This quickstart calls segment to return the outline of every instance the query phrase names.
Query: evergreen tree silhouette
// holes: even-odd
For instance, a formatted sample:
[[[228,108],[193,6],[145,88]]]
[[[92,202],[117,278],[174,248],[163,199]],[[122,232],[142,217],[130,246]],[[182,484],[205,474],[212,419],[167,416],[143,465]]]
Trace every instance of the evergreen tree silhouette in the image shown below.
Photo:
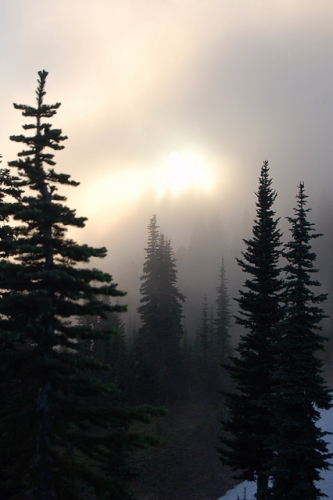
[[[61,103],[50,105],[44,103],[47,71],[39,71],[36,106],[14,104],[15,108],[22,111],[23,116],[32,119],[33,123],[23,125],[24,131],[31,131],[32,135],[11,136],[11,140],[25,145],[17,160],[9,162],[10,167],[17,170],[18,178],[10,178],[8,172],[1,173],[2,192],[15,198],[1,200],[0,209],[2,220],[9,220],[6,231],[0,239],[0,271],[1,287],[0,310],[0,340],[1,392],[3,399],[0,410],[0,424],[3,498],[43,500],[82,500],[93,494],[98,498],[129,499],[133,493],[130,482],[131,473],[126,464],[126,453],[141,442],[128,431],[130,423],[136,420],[149,420],[150,409],[135,409],[118,405],[114,386],[103,383],[100,373],[104,365],[82,352],[84,341],[94,342],[98,339],[110,339],[113,334],[110,330],[91,329],[76,323],[73,318],[87,315],[105,318],[108,313],[125,310],[125,306],[112,306],[98,297],[123,297],[109,274],[85,266],[92,257],[103,258],[106,254],[106,248],[94,248],[85,244],[80,245],[65,235],[68,227],[84,228],[85,218],[76,216],[76,212],[65,205],[66,198],[57,192],[60,186],[78,186],[67,174],[56,172],[53,152],[63,149],[62,143],[66,138],[59,129],[54,129],[47,121],[55,115]]]
[[[160,233],[157,225],[156,214],[151,218],[148,228],[148,243],[145,262],[143,268],[144,273],[141,278],[142,283],[140,290],[142,296],[138,310],[142,323],[135,340],[138,363],[138,376],[142,393],[140,397],[152,403],[167,403],[178,398],[180,389],[182,362],[181,340],[183,335],[182,318],[182,303],[186,299],[179,291],[177,285],[177,272],[170,241],[165,239],[164,235]]]
[[[278,228],[278,221],[272,208],[276,195],[271,186],[272,180],[269,175],[268,163],[266,160],[262,166],[257,197],[257,217],[254,222],[252,239],[244,240],[247,247],[242,259],[237,259],[243,271],[251,276],[245,280],[244,290],[240,290],[240,296],[237,300],[241,313],[235,320],[246,329],[236,350],[237,355],[231,357],[232,364],[227,368],[237,391],[226,395],[226,400],[230,418],[223,424],[230,437],[222,437],[221,441],[225,446],[219,448],[221,460],[235,471],[239,470],[239,478],[257,482],[257,500],[266,500],[269,496],[268,480],[269,476],[269,464],[272,458],[272,452],[267,446],[267,440],[271,433],[272,379],[272,369],[278,336],[278,325],[282,317],[282,308],[280,302],[283,283],[280,277],[281,269],[279,265],[281,232]]]
[[[331,394],[322,375],[322,361],[317,354],[324,349],[323,345],[325,338],[320,333],[321,329],[320,324],[325,315],[320,305],[326,298],[326,294],[315,294],[315,288],[321,285],[312,275],[318,271],[314,267],[316,256],[311,247],[311,240],[322,235],[314,233],[314,224],[309,222],[307,216],[310,209],[306,208],[307,198],[304,189],[304,184],[300,182],[297,197],[297,205],[294,217],[288,217],[291,227],[292,240],[285,246],[284,255],[288,262],[285,268],[286,274],[284,297],[285,316],[281,324],[281,336],[277,353],[275,357],[273,379],[274,405],[272,409],[274,433],[268,443],[274,451],[271,467],[273,479],[272,500],[283,498],[289,500],[300,498],[307,500],[316,500],[323,496],[315,482],[320,479],[320,470],[326,470],[329,465],[328,459],[333,457],[328,451],[324,438],[326,433],[316,426],[320,416],[319,409],[328,409],[332,406]]]

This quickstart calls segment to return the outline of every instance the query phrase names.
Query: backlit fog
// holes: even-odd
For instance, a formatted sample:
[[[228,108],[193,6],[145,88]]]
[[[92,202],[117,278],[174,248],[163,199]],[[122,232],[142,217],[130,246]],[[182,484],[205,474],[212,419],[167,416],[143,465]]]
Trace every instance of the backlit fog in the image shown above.
[[[234,260],[245,247],[241,239],[249,237],[255,212],[255,194],[262,161],[268,158],[278,197],[275,206],[286,241],[289,237],[285,216],[291,216],[299,181],[304,181],[312,210],[310,219],[325,236],[314,243],[325,291],[330,291],[332,279],[333,173],[333,38],[332,34],[333,6],[331,1],[278,0],[272,3],[261,0],[94,0],[57,0],[13,0],[0,5],[1,93],[0,148],[4,165],[15,158],[19,148],[7,138],[20,132],[24,119],[12,106],[12,102],[33,104],[38,69],[49,70],[46,103],[62,102],[54,123],[69,137],[65,150],[56,154],[57,170],[71,175],[82,184],[67,191],[69,205],[89,218],[86,228],[71,234],[78,241],[108,248],[108,257],[95,265],[110,272],[121,289],[128,291],[128,329],[138,326],[136,311],[149,219],[155,212],[161,230],[171,241],[177,260],[180,290],[187,296],[185,311],[187,329],[192,332],[196,328],[204,293],[213,306],[222,254],[225,258],[230,297],[235,296],[244,279]]]

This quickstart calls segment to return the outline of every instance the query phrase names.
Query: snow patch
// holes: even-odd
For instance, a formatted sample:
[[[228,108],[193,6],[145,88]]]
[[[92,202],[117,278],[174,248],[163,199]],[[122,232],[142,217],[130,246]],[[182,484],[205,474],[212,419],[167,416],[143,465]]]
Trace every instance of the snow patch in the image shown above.
[[[237,500],[237,496],[242,500],[245,498],[248,500],[253,500],[256,492],[256,483],[252,482],[243,482],[227,492],[224,496],[219,498],[218,500]],[[322,480],[318,483],[322,492],[327,495],[326,500],[333,500],[333,470],[332,466],[329,470],[321,472]],[[317,425],[325,431],[333,433],[333,408],[326,411],[325,410],[321,412],[321,418]],[[329,435],[324,438],[328,444],[328,449],[330,453],[333,453],[333,435]]]

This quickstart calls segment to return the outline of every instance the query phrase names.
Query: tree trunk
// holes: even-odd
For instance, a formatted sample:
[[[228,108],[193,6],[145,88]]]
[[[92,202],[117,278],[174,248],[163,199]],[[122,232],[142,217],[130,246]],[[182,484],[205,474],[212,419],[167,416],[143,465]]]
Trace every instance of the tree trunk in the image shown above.
[[[37,483],[33,491],[33,500],[50,500],[50,487],[52,468],[51,448],[50,439],[50,419],[49,415],[50,405],[50,398],[51,386],[50,382],[46,382],[46,383],[40,392],[37,403],[37,411],[39,415],[39,423],[38,432],[36,438],[36,445],[34,461],[34,469],[37,479]]]
[[[266,475],[258,473],[257,482],[257,488],[256,499],[259,500],[268,500],[269,496],[268,479]]]

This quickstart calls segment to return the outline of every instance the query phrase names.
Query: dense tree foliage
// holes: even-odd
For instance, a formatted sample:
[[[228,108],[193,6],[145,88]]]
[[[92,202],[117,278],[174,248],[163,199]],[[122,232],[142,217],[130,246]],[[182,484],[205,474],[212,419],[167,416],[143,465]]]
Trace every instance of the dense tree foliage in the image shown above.
[[[226,395],[230,418],[225,423],[225,429],[230,435],[221,439],[225,446],[219,449],[222,461],[240,472],[239,477],[257,482],[257,500],[265,500],[268,496],[268,465],[272,458],[272,452],[267,447],[267,439],[271,433],[271,414],[272,386],[271,373],[278,335],[277,326],[282,317],[280,298],[283,284],[280,275],[281,270],[279,266],[281,232],[278,228],[278,221],[272,208],[276,195],[271,186],[272,180],[269,175],[268,162],[265,161],[261,169],[256,207],[257,216],[253,226],[253,237],[245,241],[247,248],[238,262],[244,272],[250,276],[246,281],[238,299],[240,314],[236,321],[245,328],[236,351],[238,355],[231,356],[232,363],[228,369],[237,391]]]
[[[140,443],[140,438],[129,434],[128,428],[133,419],[148,420],[149,412],[142,409],[125,408],[117,404],[114,386],[102,382],[99,374],[103,366],[99,362],[82,352],[82,345],[87,341],[111,338],[111,330],[92,329],[77,323],[73,318],[88,315],[104,318],[107,313],[124,310],[124,306],[112,306],[98,297],[113,297],[125,295],[114,284],[110,275],[84,266],[93,257],[104,258],[107,249],[80,245],[66,236],[67,227],[84,227],[85,220],[64,204],[66,198],[58,193],[58,186],[78,186],[67,174],[57,173],[54,169],[53,151],[61,150],[65,137],[59,129],[53,129],[48,120],[54,116],[60,104],[48,105],[44,103],[46,71],[39,71],[36,106],[14,104],[15,108],[22,111],[23,116],[32,119],[33,123],[23,125],[24,131],[31,131],[32,135],[11,136],[11,140],[24,144],[25,148],[9,166],[18,171],[18,177],[11,177],[7,170],[1,172],[0,218],[5,222],[1,232],[0,253],[1,298],[0,303],[0,338],[1,394],[3,398],[0,410],[1,455],[1,498],[42,500],[61,499],[82,499],[94,493],[98,498],[124,499],[131,497],[130,476],[125,459],[126,452]]]
[[[136,337],[136,350],[138,361],[138,375],[142,389],[142,395],[146,401],[164,403],[177,399],[179,395],[179,385],[181,365],[181,340],[183,335],[182,320],[182,303],[185,299],[182,293],[177,289],[177,272],[170,241],[165,239],[164,235],[160,233],[157,224],[156,215],[151,218],[148,228],[149,235],[146,258],[143,268],[142,283],[140,290],[142,296],[140,306],[138,310],[142,323]]]
[[[294,218],[290,217],[292,239],[286,246],[284,254],[288,262],[285,268],[286,274],[285,288],[283,297],[284,305],[284,318],[280,326],[281,335],[278,350],[274,361],[273,388],[274,393],[273,422],[274,431],[268,445],[275,451],[271,465],[273,481],[272,498],[278,500],[282,499],[291,500],[316,500],[322,496],[315,483],[320,477],[320,470],[328,468],[328,459],[333,456],[328,454],[323,431],[315,425],[320,416],[319,410],[331,408],[331,395],[322,376],[322,361],[317,354],[323,350],[324,337],[320,333],[320,322],[325,317],[323,310],[319,305],[326,299],[326,294],[315,294],[314,288],[321,284],[311,276],[318,271],[314,267],[316,255],[311,248],[311,240],[321,235],[313,233],[313,224],[308,221],[307,216],[309,211],[306,207],[307,197],[304,191],[304,185],[300,182]]]
[[[107,330],[114,333],[112,339],[105,340],[101,339],[85,341],[85,344],[83,348],[87,355],[100,361],[108,365],[108,370],[103,375],[103,380],[114,383],[120,391],[119,396],[123,401],[127,401],[127,397],[130,386],[132,382],[133,369],[131,363],[125,332],[125,323],[122,313],[113,311],[112,313],[107,313],[105,319],[98,316],[84,316],[80,317],[78,323],[85,326],[90,329]],[[110,304],[109,297],[99,297],[103,300]]]

